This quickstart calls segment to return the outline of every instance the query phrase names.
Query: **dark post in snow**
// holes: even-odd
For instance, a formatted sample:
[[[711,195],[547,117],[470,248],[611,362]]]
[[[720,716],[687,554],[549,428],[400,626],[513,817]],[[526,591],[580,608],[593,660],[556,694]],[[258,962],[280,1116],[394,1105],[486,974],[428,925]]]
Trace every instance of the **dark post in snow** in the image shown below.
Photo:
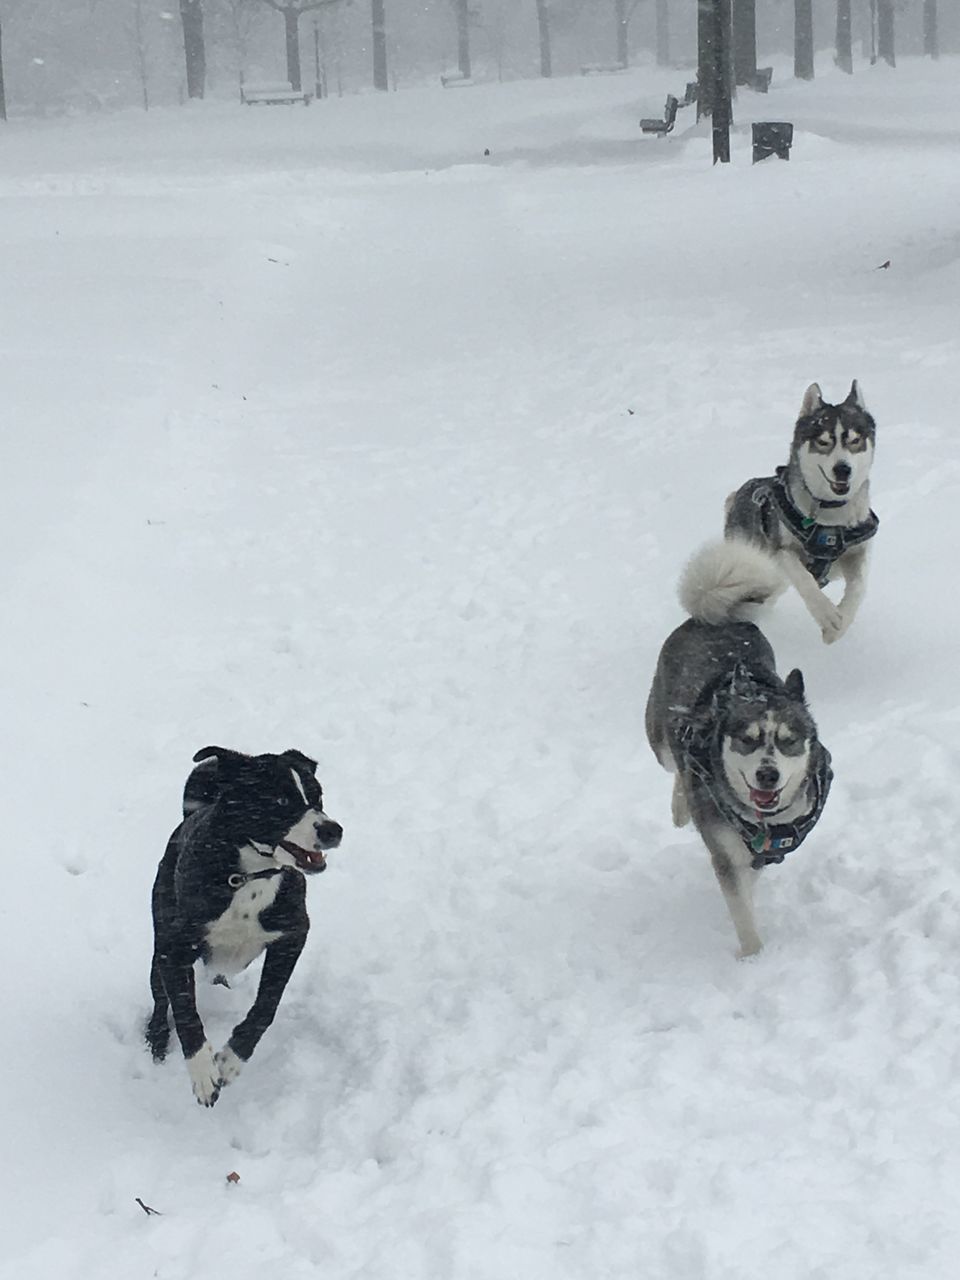
[[[2,23],[0,23],[0,120],[7,121],[4,78],[3,69],[2,42]]]
[[[629,65],[629,47],[628,38],[629,20],[627,12],[627,0],[615,0],[616,48],[616,61],[618,66],[625,68]]]
[[[893,0],[878,0],[877,13],[877,46],[878,56],[885,61],[892,67],[896,66],[895,49],[895,25]]]
[[[924,0],[923,17],[923,37],[924,55],[930,57],[935,60],[939,58],[938,17],[937,0]]]
[[[836,64],[840,70],[848,74],[853,74],[851,0],[837,0],[836,43]]]
[[[708,114],[712,117],[713,163],[727,163],[730,159],[730,129],[732,118],[731,0],[698,0],[698,80],[699,84],[697,108],[698,119]]]
[[[812,0],[795,0],[795,33],[794,72],[795,78],[810,80],[814,79],[814,42]]]
[[[536,0],[536,6],[540,53],[540,71],[542,77],[549,79],[552,75],[552,61],[551,38],[547,0]]]
[[[668,66],[670,62],[669,5],[667,0],[656,0],[656,22],[655,29],[656,51],[656,62],[658,66]]]
[[[183,32],[188,98],[201,100],[204,96],[205,80],[205,54],[202,0],[180,0],[180,9]]]
[[[736,85],[749,85],[755,77],[757,70],[756,39],[756,0],[733,0],[733,56],[734,80]]]
[[[375,89],[382,91],[388,91],[389,87],[387,61],[386,26],[384,0],[371,0],[373,74],[373,81]]]
[[[469,0],[454,0],[456,11],[458,51],[458,68],[460,75],[469,80],[472,74],[471,69],[469,23]]]
[[[698,68],[697,120],[712,114],[713,100],[713,62],[714,0],[698,0],[697,11]]]
[[[714,79],[712,123],[713,163],[728,163],[730,159],[730,128],[732,120],[731,86],[732,72],[731,41],[731,0],[714,0]]]

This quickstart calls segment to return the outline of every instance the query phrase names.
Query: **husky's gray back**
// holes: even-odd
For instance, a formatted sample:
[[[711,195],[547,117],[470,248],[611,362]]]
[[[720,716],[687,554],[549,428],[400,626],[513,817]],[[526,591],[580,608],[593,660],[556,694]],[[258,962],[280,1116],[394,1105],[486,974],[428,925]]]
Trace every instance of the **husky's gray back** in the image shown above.
[[[647,704],[646,723],[648,741],[661,763],[665,763],[665,751],[674,752],[677,737],[705,687],[740,664],[776,679],[774,652],[759,628],[743,615],[781,589],[783,579],[770,557],[759,548],[737,539],[729,539],[704,547],[689,560],[677,588],[681,604],[691,617],[674,631],[662,646]]]
[[[732,620],[715,626],[690,619],[682,624],[668,637],[661,650],[647,703],[646,728],[651,747],[662,763],[664,746],[675,758],[681,736],[692,716],[703,691],[739,666],[776,681],[775,659],[772,648],[757,626],[751,622]]]

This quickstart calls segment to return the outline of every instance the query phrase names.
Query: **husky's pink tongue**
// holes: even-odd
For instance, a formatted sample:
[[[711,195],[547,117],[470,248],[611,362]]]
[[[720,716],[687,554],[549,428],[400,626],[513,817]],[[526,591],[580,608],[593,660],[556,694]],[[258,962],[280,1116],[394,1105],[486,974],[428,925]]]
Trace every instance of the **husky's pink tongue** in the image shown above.
[[[763,810],[770,809],[776,806],[779,794],[778,790],[768,791],[751,788],[750,793],[751,801],[758,809]]]

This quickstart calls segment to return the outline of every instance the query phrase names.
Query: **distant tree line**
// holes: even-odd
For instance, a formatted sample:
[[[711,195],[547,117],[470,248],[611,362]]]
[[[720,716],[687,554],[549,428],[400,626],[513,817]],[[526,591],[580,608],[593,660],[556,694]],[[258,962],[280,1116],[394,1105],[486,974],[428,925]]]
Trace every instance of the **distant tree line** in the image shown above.
[[[312,91],[340,92],[370,84],[382,91],[456,71],[460,80],[568,74],[584,70],[613,70],[643,60],[689,68],[696,59],[701,8],[713,0],[0,0],[0,120],[9,109],[50,113],[108,108],[139,102],[144,106],[234,92],[245,81],[281,78]],[[731,75],[744,84],[756,72],[756,52],[794,51],[796,75],[813,75],[813,51],[834,46],[838,66],[852,71],[855,54],[895,64],[898,39],[906,51],[936,57],[941,49],[960,46],[960,4],[935,0],[730,0],[732,29]]]

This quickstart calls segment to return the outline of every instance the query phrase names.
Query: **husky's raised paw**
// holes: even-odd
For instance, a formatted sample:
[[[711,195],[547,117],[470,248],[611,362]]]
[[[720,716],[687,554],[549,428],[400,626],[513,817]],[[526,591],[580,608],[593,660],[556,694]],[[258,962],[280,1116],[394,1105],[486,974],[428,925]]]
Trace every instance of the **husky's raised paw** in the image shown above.
[[[674,778],[671,802],[671,813],[673,825],[678,828],[686,826],[690,820],[689,807],[680,776],[678,773]]]
[[[820,598],[811,609],[814,619],[820,628],[825,643],[831,643],[842,635],[846,627],[844,617],[839,607],[833,604],[826,595],[822,593]]]

